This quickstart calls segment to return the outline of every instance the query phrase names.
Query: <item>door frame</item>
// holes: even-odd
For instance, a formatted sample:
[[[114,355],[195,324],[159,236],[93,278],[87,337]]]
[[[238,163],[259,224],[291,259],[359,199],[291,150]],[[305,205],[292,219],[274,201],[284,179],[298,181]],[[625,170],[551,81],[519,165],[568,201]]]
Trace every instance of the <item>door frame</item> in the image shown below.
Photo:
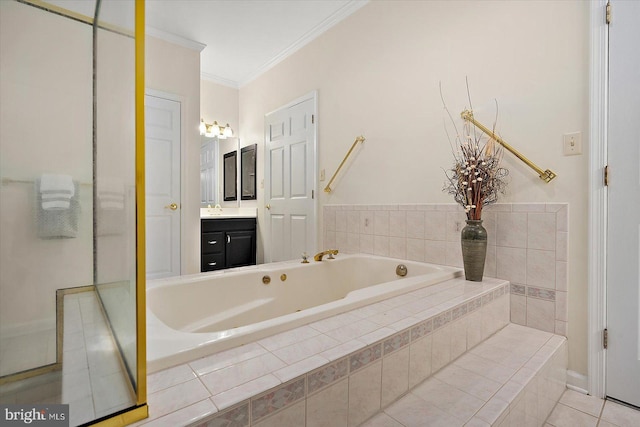
[[[180,103],[180,139],[179,143],[180,147],[180,198],[179,202],[180,206],[179,212],[180,212],[180,275],[187,271],[187,263],[184,254],[188,253],[183,231],[186,230],[186,215],[183,215],[182,210],[184,206],[184,196],[187,190],[186,185],[186,146],[183,142],[187,140],[185,124],[186,113],[185,108],[186,102],[186,98],[183,96],[150,88],[145,88],[145,96],[151,96],[168,100]]]
[[[607,136],[608,86],[608,24],[606,24],[606,10],[607,0],[594,0],[590,5],[590,80],[589,169],[589,185],[588,254],[588,367],[587,390],[591,395],[602,398],[606,396],[605,378],[606,366],[606,355],[602,341],[603,331],[606,326],[606,298],[607,214],[607,188],[604,184],[604,167],[607,162],[608,140]]]
[[[308,100],[313,100],[314,118],[314,123],[312,147],[312,153],[314,157],[313,164],[313,180],[312,189],[314,193],[312,210],[314,218],[314,232],[312,238],[312,245],[317,251],[318,243],[318,231],[319,227],[318,220],[318,141],[318,91],[314,90],[308,93],[264,114],[263,123],[263,128],[264,146],[263,153],[265,153],[263,166],[264,186],[264,200],[267,200],[266,193],[270,184],[270,179],[266,172],[266,167],[269,160],[267,156],[267,141],[266,134],[267,130],[266,117],[271,114],[290,107]],[[269,227],[264,227],[265,231],[265,240],[263,244],[264,251],[263,255],[265,262],[271,262],[271,253],[267,253],[272,237],[270,234]],[[266,219],[267,211],[266,206],[262,206],[262,217]]]

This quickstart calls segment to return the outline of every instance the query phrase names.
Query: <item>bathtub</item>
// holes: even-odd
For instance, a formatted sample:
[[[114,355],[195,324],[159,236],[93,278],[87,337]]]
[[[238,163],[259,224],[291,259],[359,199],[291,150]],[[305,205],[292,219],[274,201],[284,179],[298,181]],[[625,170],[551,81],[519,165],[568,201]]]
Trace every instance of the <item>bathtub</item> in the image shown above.
[[[437,265],[361,254],[347,255],[340,254],[333,260],[303,264],[298,261],[281,262],[214,272],[147,281],[147,349],[148,371],[153,372],[269,336],[290,329],[459,276],[460,269]],[[403,278],[395,273],[399,263],[407,266],[407,274]]]

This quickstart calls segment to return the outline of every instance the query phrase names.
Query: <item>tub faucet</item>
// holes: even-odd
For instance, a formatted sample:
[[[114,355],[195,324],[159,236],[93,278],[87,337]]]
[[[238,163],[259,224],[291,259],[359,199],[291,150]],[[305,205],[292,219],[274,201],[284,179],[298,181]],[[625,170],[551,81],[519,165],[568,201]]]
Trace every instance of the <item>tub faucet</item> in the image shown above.
[[[333,255],[337,255],[338,254],[338,250],[337,249],[333,250],[329,249],[331,250],[326,250],[318,253],[314,256],[314,260],[317,261],[322,261],[324,256],[325,255],[329,255],[327,259],[334,259]]]

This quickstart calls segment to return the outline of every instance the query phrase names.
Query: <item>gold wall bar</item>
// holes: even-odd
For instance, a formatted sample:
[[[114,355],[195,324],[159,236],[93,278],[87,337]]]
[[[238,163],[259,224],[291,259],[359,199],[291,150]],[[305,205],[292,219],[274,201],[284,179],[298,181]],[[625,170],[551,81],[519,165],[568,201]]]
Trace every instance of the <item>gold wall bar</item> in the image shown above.
[[[365,141],[365,137],[363,136],[358,136],[355,140],[351,147],[340,164],[327,185],[323,190],[327,193],[331,193],[332,189],[331,190],[331,185],[335,179],[341,169],[351,154],[357,144]]]
[[[473,116],[473,112],[465,109],[461,114],[462,119],[470,122],[486,134],[495,140],[506,149],[513,154],[531,168],[536,171],[541,179],[547,183],[554,179],[557,175],[549,169],[543,171],[543,170],[510,145],[485,126],[477,121]]]

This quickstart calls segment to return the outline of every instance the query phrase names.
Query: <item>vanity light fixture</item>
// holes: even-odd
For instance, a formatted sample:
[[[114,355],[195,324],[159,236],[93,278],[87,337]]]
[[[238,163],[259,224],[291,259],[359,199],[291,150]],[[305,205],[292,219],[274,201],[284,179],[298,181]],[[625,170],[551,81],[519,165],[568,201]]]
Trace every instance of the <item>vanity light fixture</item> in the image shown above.
[[[201,118],[199,129],[200,134],[210,138],[217,137],[221,139],[225,139],[234,135],[233,131],[227,122],[226,126],[219,125],[217,121],[212,124],[205,123],[203,118]]]

